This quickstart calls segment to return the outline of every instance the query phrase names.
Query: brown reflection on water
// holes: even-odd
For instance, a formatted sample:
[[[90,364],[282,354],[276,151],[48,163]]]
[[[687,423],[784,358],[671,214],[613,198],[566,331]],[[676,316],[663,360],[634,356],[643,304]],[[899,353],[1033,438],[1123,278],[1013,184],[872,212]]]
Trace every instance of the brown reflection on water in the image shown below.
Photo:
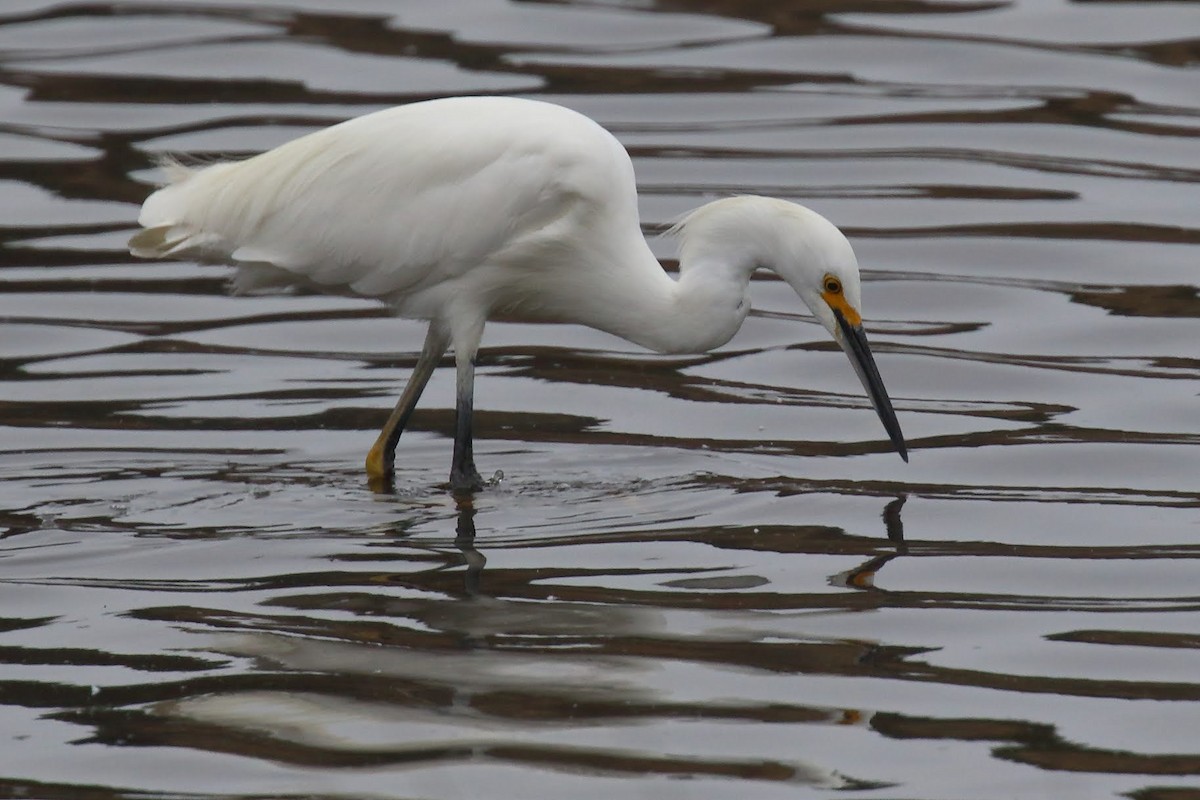
[[[1136,286],[1114,287],[1106,291],[1080,291],[1072,293],[1071,298],[1074,302],[1106,309],[1113,314],[1123,316],[1200,318],[1200,289],[1193,285],[1175,285],[1171,286]],[[1188,365],[1194,369],[1198,364],[1194,361]]]
[[[872,726],[885,735],[899,739],[978,741],[995,742],[999,745],[991,751],[995,757],[1051,770],[1094,773],[1125,773],[1143,775],[1192,775],[1200,768],[1200,756],[1185,754],[1146,755],[1084,747],[1064,740],[1049,726],[1001,720],[968,720],[907,718],[897,715],[879,714],[872,718]]]

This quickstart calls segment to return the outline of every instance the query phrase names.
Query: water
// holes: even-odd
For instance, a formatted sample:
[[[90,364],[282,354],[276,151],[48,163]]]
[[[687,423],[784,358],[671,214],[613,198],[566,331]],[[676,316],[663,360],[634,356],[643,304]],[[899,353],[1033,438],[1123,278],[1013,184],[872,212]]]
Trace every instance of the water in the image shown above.
[[[0,699],[0,796],[13,797],[781,798],[1200,798],[1200,601],[1194,580],[1200,551],[1200,300],[1197,293],[1200,6],[1188,2],[818,3],[253,2],[59,5],[9,0],[0,19]],[[248,155],[347,116],[426,97],[477,92],[543,96],[590,114],[612,129],[635,155],[648,234],[699,202],[736,191],[779,195],[816,207],[849,232],[864,268],[867,325],[913,455],[907,466],[894,455],[847,362],[779,281],[754,282],[755,314],[732,343],[708,357],[663,358],[585,328],[490,325],[478,378],[478,466],[506,478],[468,503],[446,493],[453,375],[439,368],[400,448],[396,493],[372,494],[360,463],[419,351],[423,329],[364,301],[310,296],[229,298],[222,268],[134,261],[123,248],[160,152]],[[665,260],[673,242],[651,240]]]

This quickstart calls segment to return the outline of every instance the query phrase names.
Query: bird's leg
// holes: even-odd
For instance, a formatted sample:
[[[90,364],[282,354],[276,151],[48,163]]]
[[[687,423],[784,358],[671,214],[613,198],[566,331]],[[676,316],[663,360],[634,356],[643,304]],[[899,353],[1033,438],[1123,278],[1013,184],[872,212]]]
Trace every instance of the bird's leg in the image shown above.
[[[475,466],[473,459],[473,436],[472,431],[474,370],[475,366],[474,351],[464,353],[456,350],[457,375],[456,422],[452,464],[449,478],[452,491],[472,491],[482,488],[484,483]]]
[[[366,469],[371,486],[385,486],[393,476],[396,445],[413,411],[437,364],[448,348],[448,337],[435,321],[430,326],[420,355],[410,377],[396,405],[367,456]]]

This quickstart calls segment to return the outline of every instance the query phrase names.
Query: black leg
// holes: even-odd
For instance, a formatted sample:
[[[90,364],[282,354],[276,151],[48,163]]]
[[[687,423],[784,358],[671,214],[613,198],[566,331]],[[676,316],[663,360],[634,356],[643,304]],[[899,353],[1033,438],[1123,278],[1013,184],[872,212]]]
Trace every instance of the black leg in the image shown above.
[[[474,355],[458,354],[457,359],[458,372],[457,381],[456,422],[452,464],[449,480],[453,491],[471,492],[482,488],[484,483],[475,466],[473,458],[473,434],[472,427],[473,407]]]

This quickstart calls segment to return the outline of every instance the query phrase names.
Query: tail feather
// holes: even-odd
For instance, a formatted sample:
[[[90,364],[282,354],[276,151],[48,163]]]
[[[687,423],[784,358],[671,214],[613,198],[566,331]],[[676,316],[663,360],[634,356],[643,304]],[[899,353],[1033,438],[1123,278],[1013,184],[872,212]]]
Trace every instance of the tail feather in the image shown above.
[[[215,234],[194,231],[184,226],[173,223],[168,223],[144,229],[133,235],[128,242],[130,253],[138,257],[154,259],[165,258],[193,257],[205,260],[220,260],[227,257],[227,248],[223,246],[223,240]]]
[[[174,245],[168,243],[168,235],[173,226],[165,225],[142,229],[129,238],[128,246],[131,254],[143,258],[159,258]]]
[[[157,165],[166,173],[167,183],[150,195],[143,204],[138,220],[143,229],[132,236],[127,244],[132,255],[145,258],[193,257],[208,260],[221,260],[229,255],[220,235],[198,229],[188,221],[190,182],[202,169],[187,166],[171,155],[158,158]]]

